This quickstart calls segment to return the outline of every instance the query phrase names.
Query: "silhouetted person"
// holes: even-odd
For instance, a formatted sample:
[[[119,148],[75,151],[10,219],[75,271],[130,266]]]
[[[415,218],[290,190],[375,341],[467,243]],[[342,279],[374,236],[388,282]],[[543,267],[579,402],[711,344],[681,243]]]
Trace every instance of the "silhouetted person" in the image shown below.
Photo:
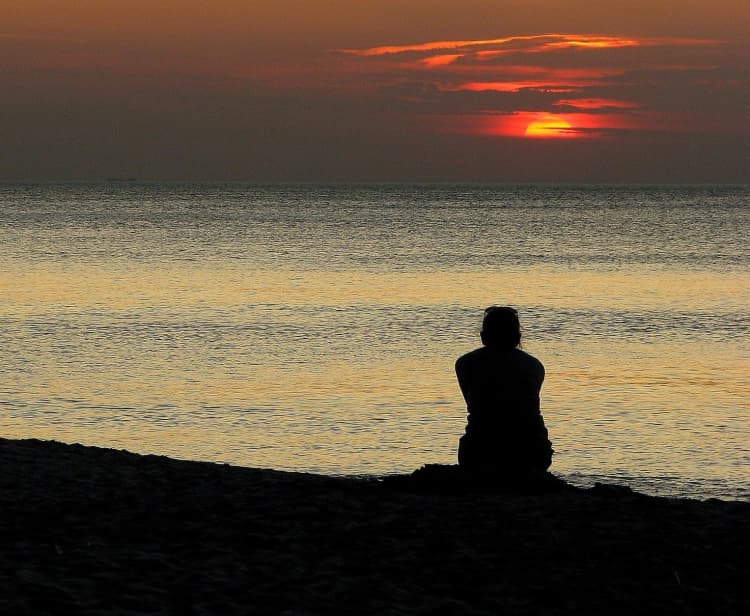
[[[513,479],[542,474],[549,468],[553,451],[540,409],[539,395],[545,374],[543,363],[520,349],[521,331],[517,312],[513,308],[493,306],[485,310],[481,334],[483,346],[458,358],[455,367],[460,387],[467,404],[468,418],[465,435],[459,441],[458,460],[461,469]]]

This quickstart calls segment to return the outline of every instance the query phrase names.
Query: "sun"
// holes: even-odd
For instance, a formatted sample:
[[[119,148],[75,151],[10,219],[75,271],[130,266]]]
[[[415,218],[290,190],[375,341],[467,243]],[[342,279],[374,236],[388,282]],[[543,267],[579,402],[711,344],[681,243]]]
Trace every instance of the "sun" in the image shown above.
[[[525,129],[524,136],[541,138],[548,137],[569,137],[573,135],[571,130],[572,126],[568,121],[559,116],[547,114],[529,123]]]

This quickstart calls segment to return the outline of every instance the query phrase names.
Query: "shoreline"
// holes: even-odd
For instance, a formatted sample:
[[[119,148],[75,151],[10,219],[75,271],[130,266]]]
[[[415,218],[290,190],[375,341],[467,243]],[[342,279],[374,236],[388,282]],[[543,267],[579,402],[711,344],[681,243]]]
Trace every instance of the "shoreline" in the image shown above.
[[[326,476],[196,462],[49,441],[0,439],[0,532],[6,548],[0,552],[0,584],[8,590],[0,598],[2,613],[346,614],[522,614],[639,613],[744,613],[750,606],[746,582],[750,569],[746,556],[750,534],[750,503],[646,496],[618,486],[527,493],[440,488],[402,474],[395,480]]]

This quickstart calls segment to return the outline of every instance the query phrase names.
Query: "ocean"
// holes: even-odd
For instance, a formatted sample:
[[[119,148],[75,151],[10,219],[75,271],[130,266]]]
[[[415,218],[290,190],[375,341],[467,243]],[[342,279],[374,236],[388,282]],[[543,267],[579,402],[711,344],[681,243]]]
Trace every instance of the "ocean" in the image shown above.
[[[620,483],[653,495],[750,499],[750,336],[749,186],[269,185],[112,182],[95,184],[0,184],[0,437],[50,439],[231,464],[331,474],[377,475],[408,472],[426,463],[453,464],[467,414],[452,370],[456,357],[478,346],[482,311],[487,305],[512,305],[520,311],[524,349],[542,360],[547,372],[541,407],[556,452],[551,470],[575,484]]]

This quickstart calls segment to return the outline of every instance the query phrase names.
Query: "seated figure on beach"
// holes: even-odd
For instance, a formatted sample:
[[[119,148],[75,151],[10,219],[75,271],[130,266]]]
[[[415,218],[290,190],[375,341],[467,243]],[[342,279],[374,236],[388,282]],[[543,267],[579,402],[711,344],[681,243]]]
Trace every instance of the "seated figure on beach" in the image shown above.
[[[485,310],[481,334],[483,346],[460,357],[455,366],[459,384],[468,408],[468,421],[465,434],[459,440],[458,461],[462,470],[500,479],[521,480],[544,476],[551,463],[553,451],[540,409],[539,395],[545,375],[543,364],[534,357],[520,349],[521,332],[518,314],[513,308],[493,306]]]

